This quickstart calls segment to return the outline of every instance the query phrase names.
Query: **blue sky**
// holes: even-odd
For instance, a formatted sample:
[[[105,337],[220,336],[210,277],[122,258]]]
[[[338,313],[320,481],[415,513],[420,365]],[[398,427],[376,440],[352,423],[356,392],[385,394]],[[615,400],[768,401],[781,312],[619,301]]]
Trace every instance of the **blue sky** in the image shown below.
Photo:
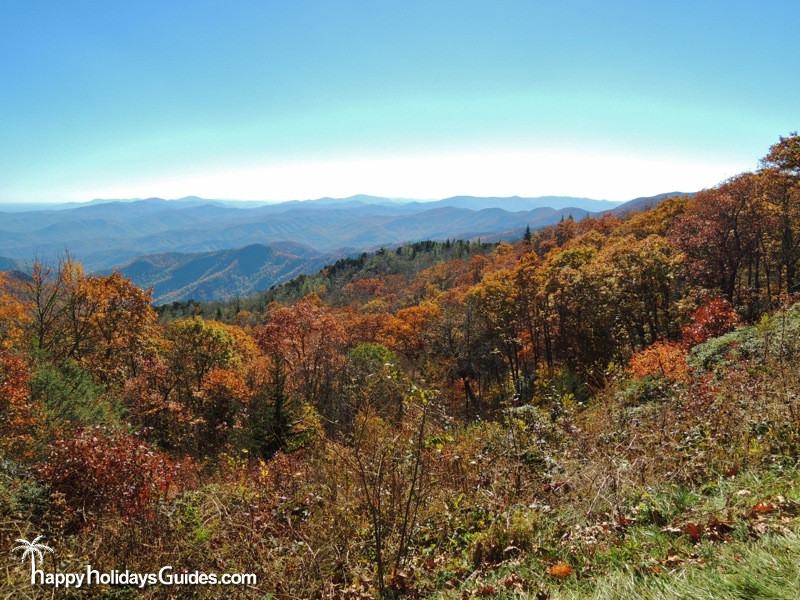
[[[53,201],[114,197],[199,195],[225,198],[280,199],[361,193],[430,198],[453,194],[573,194],[613,199],[710,185],[742,169],[752,168],[778,136],[800,128],[800,43],[797,39],[800,5],[796,0],[659,2],[533,1],[265,1],[5,1],[0,6],[0,202]]]

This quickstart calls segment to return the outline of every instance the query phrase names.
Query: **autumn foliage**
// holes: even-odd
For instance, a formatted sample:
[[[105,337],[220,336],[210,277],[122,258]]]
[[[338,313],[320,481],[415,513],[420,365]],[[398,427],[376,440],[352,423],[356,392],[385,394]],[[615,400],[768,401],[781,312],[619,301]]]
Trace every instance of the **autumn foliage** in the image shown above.
[[[31,446],[37,424],[35,409],[29,398],[28,389],[29,378],[30,374],[26,364],[19,357],[0,351],[0,419],[0,432],[2,436],[0,444],[4,450],[14,454],[28,455],[32,450]]]
[[[548,569],[548,573],[552,576],[561,579],[568,577],[575,571],[568,563],[560,562],[553,565]]]
[[[88,274],[72,259],[57,265],[34,264],[29,275],[0,275],[0,537],[13,539],[24,531],[45,531],[62,546],[95,548],[109,566],[137,560],[140,571],[152,570],[150,560],[208,571],[259,570],[258,597],[300,598],[428,597],[465,580],[475,594],[490,596],[500,588],[481,579],[488,568],[531,560],[544,585],[567,586],[592,574],[584,565],[598,548],[608,549],[648,519],[693,543],[729,535],[722,517],[668,524],[664,506],[645,507],[654,485],[694,486],[767,463],[776,472],[795,468],[800,452],[798,357],[800,270],[800,138],[795,133],[773,145],[757,172],[744,173],[691,197],[671,198],[642,213],[564,220],[515,242],[425,241],[345,259],[249,299],[225,303],[152,306],[152,295],[118,274]],[[748,505],[748,519],[783,511],[780,500]],[[503,585],[510,594],[537,594],[523,579],[509,576]],[[544,551],[548,534],[557,540]]]
[[[633,376],[639,378],[656,375],[675,382],[688,383],[690,379],[689,369],[686,360],[686,354],[682,345],[674,342],[667,342],[659,341],[632,356],[630,360],[630,371]]]
[[[722,298],[715,297],[708,300],[695,310],[691,317],[691,321],[681,328],[683,342],[690,347],[700,344],[711,338],[719,336],[731,330],[740,323],[740,317],[730,303]]]
[[[190,460],[176,461],[148,444],[138,436],[109,432],[96,428],[86,428],[75,432],[54,442],[45,462],[39,467],[39,474],[49,482],[53,492],[62,496],[75,526],[81,526],[96,519],[98,515],[110,513],[122,518],[136,517],[153,508],[156,501],[168,499],[193,481],[194,470]]]

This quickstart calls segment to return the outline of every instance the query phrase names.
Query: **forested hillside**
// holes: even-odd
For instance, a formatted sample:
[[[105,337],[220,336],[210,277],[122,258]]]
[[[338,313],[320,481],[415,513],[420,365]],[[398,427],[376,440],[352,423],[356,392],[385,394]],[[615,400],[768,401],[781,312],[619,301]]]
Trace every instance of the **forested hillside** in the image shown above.
[[[176,304],[154,311],[151,294],[120,275],[87,275],[76,262],[64,261],[56,270],[36,265],[30,278],[4,277],[0,307],[0,547],[42,534],[58,552],[58,563],[149,571],[158,563],[192,571],[257,572],[258,585],[232,593],[211,587],[192,590],[199,597],[308,598],[795,598],[800,571],[800,372],[800,136],[794,134],[774,144],[755,173],[744,173],[690,198],[676,197],[644,212],[561,221],[513,243],[424,242],[342,261],[250,299],[210,305]],[[30,593],[26,572],[10,570],[1,590],[10,597]],[[114,590],[121,597],[163,597],[165,590]]]
[[[273,286],[263,293],[227,301],[213,302],[175,302],[157,308],[162,320],[171,320],[179,317],[196,316],[210,317],[227,322],[240,321],[261,316],[272,302],[290,304],[312,294],[330,305],[342,305],[356,288],[366,286],[379,280],[384,290],[389,286],[404,286],[420,272],[440,263],[455,260],[462,260],[471,256],[489,254],[498,244],[479,241],[448,240],[443,242],[427,241],[402,245],[392,249],[383,248],[373,253],[363,253],[353,258],[343,258],[311,275],[303,274],[287,282]]]
[[[268,245],[256,244],[233,250],[222,250],[205,253],[187,254],[173,253],[140,257],[117,270],[141,287],[152,288],[154,302],[160,304],[191,296],[195,301],[248,296],[310,270],[321,267],[330,262],[336,255],[320,253],[306,246],[286,242]]]

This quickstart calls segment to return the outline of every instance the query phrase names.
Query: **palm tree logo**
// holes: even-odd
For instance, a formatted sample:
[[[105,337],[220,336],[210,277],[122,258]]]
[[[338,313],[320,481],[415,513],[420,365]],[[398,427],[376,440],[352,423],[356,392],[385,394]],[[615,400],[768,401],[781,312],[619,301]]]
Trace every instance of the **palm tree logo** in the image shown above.
[[[31,581],[34,581],[36,569],[36,560],[43,561],[45,552],[53,553],[55,551],[52,548],[40,542],[45,537],[40,535],[36,537],[32,542],[24,539],[18,539],[14,540],[19,544],[12,549],[12,553],[22,551],[20,559],[23,563],[26,558],[30,557],[31,563]]]

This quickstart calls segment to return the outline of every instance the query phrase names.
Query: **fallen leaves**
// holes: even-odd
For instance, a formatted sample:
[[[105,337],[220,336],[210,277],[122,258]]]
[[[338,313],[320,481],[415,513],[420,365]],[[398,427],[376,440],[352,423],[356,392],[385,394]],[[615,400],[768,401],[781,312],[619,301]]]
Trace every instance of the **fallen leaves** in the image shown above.
[[[568,577],[573,574],[574,570],[570,565],[562,561],[549,567],[548,572],[550,576],[560,579],[564,579]]]
[[[475,596],[482,598],[489,598],[494,596],[498,594],[498,589],[493,585],[488,583],[479,585],[474,591]],[[470,597],[469,593],[465,591],[462,595],[462,600]]]
[[[706,527],[708,537],[714,541],[721,541],[725,539],[733,532],[734,528],[730,522],[717,519],[716,517],[711,517]]]
[[[691,522],[690,522],[683,525],[682,531],[691,538],[694,543],[698,543],[703,535],[703,525]]]
[[[769,514],[778,511],[778,506],[771,502],[759,502],[752,507],[751,512],[754,515],[760,515]]]
[[[724,541],[733,532],[734,528],[732,523],[712,515],[705,524],[697,522],[688,522],[680,526],[666,526],[661,529],[661,532],[673,535],[685,535],[689,537],[694,544],[698,543],[704,538],[713,541]]]
[[[513,573],[507,577],[501,582],[504,587],[508,590],[524,591],[525,587],[525,580],[517,574]]]
[[[788,516],[797,516],[800,512],[800,503],[790,499],[786,499],[783,495],[778,495],[769,500],[763,500],[755,504],[751,509],[750,513],[751,517],[756,517],[778,513]]]
[[[661,566],[670,571],[674,571],[676,569],[690,565],[703,566],[705,563],[704,559],[694,554],[688,557],[683,557],[677,554],[667,555],[665,559],[659,561]],[[651,572],[659,573],[658,566],[651,567]]]

